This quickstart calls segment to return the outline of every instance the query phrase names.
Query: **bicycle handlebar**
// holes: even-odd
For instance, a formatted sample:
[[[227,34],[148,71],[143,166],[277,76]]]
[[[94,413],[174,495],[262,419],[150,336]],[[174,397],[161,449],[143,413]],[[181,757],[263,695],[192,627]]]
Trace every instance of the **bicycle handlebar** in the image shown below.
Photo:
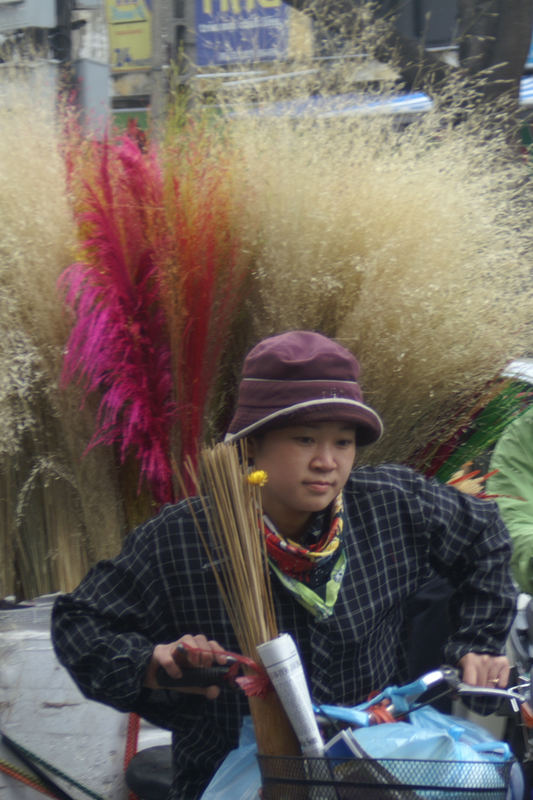
[[[393,717],[402,717],[426,703],[417,703],[418,698],[428,689],[444,682],[448,687],[447,692],[460,696],[475,696],[483,698],[504,699],[510,701],[513,712],[522,711],[522,717],[528,726],[533,727],[533,712],[518,686],[504,689],[491,687],[477,687],[461,682],[459,670],[445,665],[424,675],[416,681],[402,686],[390,686],[370,700],[350,708],[330,705],[313,705],[314,710],[317,715],[351,724],[358,727],[366,727],[376,724],[380,721],[372,711],[373,706],[387,703],[386,708]],[[523,689],[529,690],[529,685],[524,685]]]

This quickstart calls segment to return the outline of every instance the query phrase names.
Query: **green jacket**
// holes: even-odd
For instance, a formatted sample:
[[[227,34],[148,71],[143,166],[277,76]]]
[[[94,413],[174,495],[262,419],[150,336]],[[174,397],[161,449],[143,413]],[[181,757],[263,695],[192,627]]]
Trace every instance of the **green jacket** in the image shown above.
[[[501,495],[496,498],[503,520],[508,528],[513,541],[512,570],[521,590],[533,595],[533,405],[507,427],[497,443],[493,453],[490,467],[499,471],[486,482],[487,493]]]

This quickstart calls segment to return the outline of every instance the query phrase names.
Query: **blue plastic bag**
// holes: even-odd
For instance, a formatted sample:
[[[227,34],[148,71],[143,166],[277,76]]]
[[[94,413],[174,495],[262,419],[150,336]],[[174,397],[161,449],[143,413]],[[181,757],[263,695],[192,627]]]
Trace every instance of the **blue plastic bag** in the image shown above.
[[[443,796],[451,800],[453,786],[462,790],[456,794],[459,800],[466,788],[481,789],[478,784],[469,785],[469,772],[461,766],[466,762],[478,762],[486,765],[482,774],[492,788],[505,787],[497,766],[514,760],[513,755],[507,743],[495,739],[482,727],[470,721],[444,714],[429,706],[425,706],[409,714],[409,722],[395,722],[349,731],[362,754],[374,759],[429,760],[442,762],[439,768],[438,782],[448,788]],[[508,800],[522,800],[524,792],[522,773],[516,764],[507,796]],[[387,769],[394,775],[394,760],[387,763]],[[427,781],[431,785],[432,778],[427,779],[421,772],[421,783]],[[432,799],[439,796],[432,792]]]
[[[512,759],[513,755],[507,743],[494,739],[490,733],[480,726],[467,720],[442,713],[430,706],[424,706],[410,713],[408,722],[400,722],[386,723],[386,727],[374,726],[368,728],[352,730],[352,734],[361,745],[372,757],[435,758],[441,760],[474,761],[481,760],[504,761]]]
[[[202,795],[201,800],[258,800],[261,786],[261,776],[257,759],[257,746],[251,717],[246,716],[243,721],[238,748],[231,751],[225,758]]]
[[[472,722],[444,714],[427,705],[410,714],[408,722],[394,722],[349,731],[357,745],[356,750],[361,758],[386,759],[387,770],[394,776],[394,759],[398,759],[398,764],[407,759],[421,760],[421,783],[431,784],[431,780],[424,772],[424,761],[439,761],[438,783],[447,787],[443,796],[447,800],[453,800],[453,786],[460,787],[463,791],[457,794],[457,800],[464,800],[465,776],[469,774],[461,768],[461,762],[477,762],[486,766],[484,772],[493,787],[501,788],[506,800],[523,800],[524,784],[520,767],[515,763],[511,773],[511,785],[505,794],[505,786],[498,770],[498,764],[514,760],[507,743],[495,740],[487,730]],[[245,717],[238,747],[227,755],[203,794],[201,800],[258,800],[261,786],[261,776],[257,759],[257,749],[251,717]],[[431,800],[438,800],[438,791],[430,791]],[[425,793],[417,791],[416,796],[423,800]],[[350,755],[349,751],[341,754],[337,749],[337,755]],[[473,791],[479,790],[479,786],[472,786]]]

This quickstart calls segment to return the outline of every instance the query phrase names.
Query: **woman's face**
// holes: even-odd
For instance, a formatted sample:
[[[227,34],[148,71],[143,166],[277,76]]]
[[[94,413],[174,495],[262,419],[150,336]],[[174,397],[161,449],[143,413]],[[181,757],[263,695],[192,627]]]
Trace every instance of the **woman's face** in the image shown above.
[[[325,422],[321,423],[296,425],[267,432],[260,437],[251,439],[249,450],[256,469],[266,470],[269,480],[262,490],[263,508],[283,536],[297,540],[301,536],[312,513],[325,509],[344,487],[354,463],[356,453],[355,428],[345,423]]]

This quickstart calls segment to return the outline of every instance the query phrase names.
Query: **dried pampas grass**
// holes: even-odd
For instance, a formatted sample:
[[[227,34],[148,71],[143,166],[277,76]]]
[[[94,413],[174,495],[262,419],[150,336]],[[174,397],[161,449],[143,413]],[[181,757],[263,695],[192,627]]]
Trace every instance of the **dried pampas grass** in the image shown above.
[[[381,32],[369,24],[364,3],[357,58],[290,64],[291,78],[223,82],[211,92],[212,107],[201,128],[179,126],[173,113],[159,150],[166,177],[165,212],[177,238],[158,264],[167,286],[165,314],[175,325],[172,362],[177,366],[174,393],[186,384],[194,425],[182,414],[191,442],[173,432],[173,454],[196,448],[195,438],[221,435],[230,416],[243,355],[260,338],[290,329],[307,327],[338,339],[360,357],[365,397],[385,419],[386,434],[378,445],[360,453],[360,460],[414,462],[429,440],[446,440],[464,408],[465,419],[506,361],[532,350],[530,319],[533,213],[529,164],[510,152],[505,136],[510,127],[480,114],[474,97],[458,84],[406,127],[386,114],[349,112],[343,100],[331,96],[359,92],[375,100],[396,87],[394,65],[379,65],[380,92],[373,83]],[[134,517],[138,464],[118,488],[113,449],[98,447],[81,457],[95,430],[98,391],[79,411],[80,397],[74,386],[61,393],[57,386],[63,351],[71,324],[56,291],[56,279],[74,259],[76,233],[72,210],[79,211],[83,182],[94,173],[97,148],[81,138],[69,151],[78,161],[62,160],[63,135],[48,91],[1,68],[0,205],[3,226],[0,247],[0,452],[3,503],[0,537],[0,595],[15,593],[65,589],[85,563],[118,550],[124,525],[124,507]],[[43,536],[37,546],[51,567],[46,577],[27,577],[17,589],[14,570],[22,567],[20,552],[35,536]],[[204,286],[213,292],[200,308],[195,283],[197,249],[217,255]],[[330,112],[321,116],[305,105],[309,97],[330,96]],[[197,162],[206,174],[182,157],[201,141],[210,149]],[[190,234],[186,256],[179,236],[184,218]],[[209,210],[198,187],[201,179],[215,201]],[[296,116],[282,101],[302,100],[304,110]],[[59,575],[54,566],[60,557],[73,563]],[[212,323],[212,309],[224,323],[219,332]],[[186,320],[189,347],[177,323]],[[190,300],[187,319],[182,313],[185,294]],[[176,217],[176,197],[187,214]],[[52,528],[64,534],[61,543],[52,534]],[[272,64],[269,74],[286,67]]]
[[[255,108],[251,112],[247,97],[233,98],[223,127],[233,146],[235,192],[247,200],[240,224],[240,236],[254,263],[255,288],[251,329],[242,332],[247,346],[267,335],[295,328],[315,329],[340,340],[360,357],[365,398],[383,415],[387,432],[379,445],[361,454],[361,460],[409,461],[430,438],[443,434],[456,408],[468,405],[509,360],[532,347],[530,326],[532,227],[530,166],[510,151],[503,134],[487,133],[485,120],[463,94],[438,106],[400,131],[395,116],[372,113],[346,114],[339,99],[338,113],[322,117],[309,110],[296,118],[276,105],[276,114],[268,113],[277,97],[265,95],[257,84]]]
[[[0,476],[3,503],[0,542],[0,594],[28,598],[47,592],[73,588],[83,575],[89,563],[118,549],[123,528],[120,501],[115,490],[112,468],[113,454],[105,451],[82,462],[82,455],[91,433],[94,418],[90,405],[80,411],[79,395],[58,390],[62,355],[70,325],[56,289],[57,278],[73,257],[74,233],[55,100],[46,84],[41,86],[36,65],[32,66],[32,78],[6,67],[0,71],[0,214],[3,222],[0,254]]]

